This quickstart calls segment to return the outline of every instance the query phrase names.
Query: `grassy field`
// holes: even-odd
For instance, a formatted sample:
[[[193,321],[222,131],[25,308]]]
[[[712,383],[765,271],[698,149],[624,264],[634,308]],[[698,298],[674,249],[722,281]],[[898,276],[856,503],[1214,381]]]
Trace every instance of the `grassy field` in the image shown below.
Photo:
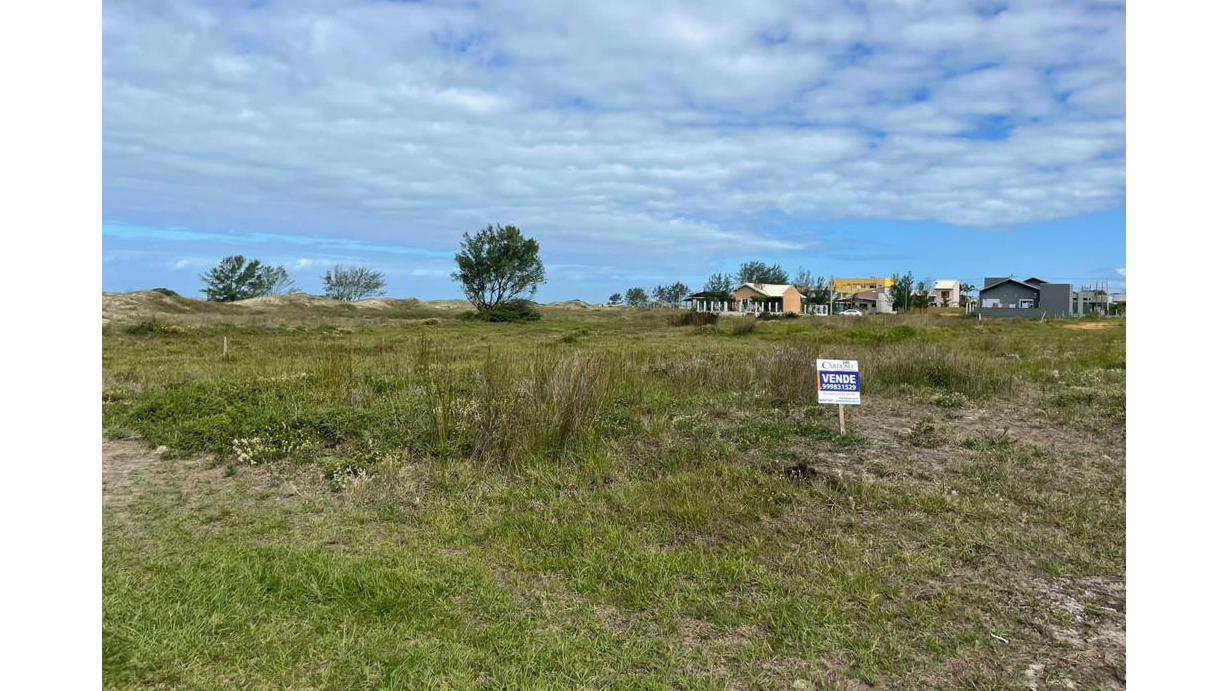
[[[147,315],[109,319],[103,336],[103,672],[107,688],[249,689],[980,689],[1125,688],[1125,321],[1042,323],[932,315],[795,319],[758,323],[728,318],[713,326],[671,326],[666,311],[550,309],[537,324],[483,324],[409,301],[377,309],[302,305],[243,311],[169,300]],[[835,408],[814,404],[814,358],[858,358],[863,370],[864,405],[851,413],[849,435],[838,435]]]

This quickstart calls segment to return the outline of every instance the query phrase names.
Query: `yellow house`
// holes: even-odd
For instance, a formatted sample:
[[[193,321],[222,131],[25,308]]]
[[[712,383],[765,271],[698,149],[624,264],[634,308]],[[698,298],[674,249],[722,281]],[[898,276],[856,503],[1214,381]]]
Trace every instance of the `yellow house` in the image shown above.
[[[744,283],[732,293],[732,301],[735,311],[753,313],[763,312],[800,314],[802,310],[802,295],[796,287],[786,284],[760,284]]]
[[[832,291],[841,296],[852,296],[860,292],[890,288],[895,284],[891,277],[878,278],[872,277],[868,278],[832,278]]]

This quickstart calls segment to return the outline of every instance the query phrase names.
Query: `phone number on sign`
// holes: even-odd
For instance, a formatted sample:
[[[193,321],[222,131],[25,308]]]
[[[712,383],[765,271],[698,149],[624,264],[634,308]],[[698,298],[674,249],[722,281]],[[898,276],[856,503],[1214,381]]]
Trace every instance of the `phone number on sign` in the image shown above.
[[[855,392],[859,390],[859,378],[857,374],[847,373],[820,372],[820,389],[824,391],[834,391]]]

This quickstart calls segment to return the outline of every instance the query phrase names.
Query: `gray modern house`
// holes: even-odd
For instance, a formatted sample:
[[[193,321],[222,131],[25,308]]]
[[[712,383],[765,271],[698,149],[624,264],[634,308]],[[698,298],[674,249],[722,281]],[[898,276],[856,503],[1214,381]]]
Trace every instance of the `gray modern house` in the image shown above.
[[[1076,308],[1072,285],[1052,283],[1035,277],[1022,280],[1011,277],[986,277],[982,288],[979,292],[978,311],[982,316],[995,317],[1061,317],[1070,316]]]

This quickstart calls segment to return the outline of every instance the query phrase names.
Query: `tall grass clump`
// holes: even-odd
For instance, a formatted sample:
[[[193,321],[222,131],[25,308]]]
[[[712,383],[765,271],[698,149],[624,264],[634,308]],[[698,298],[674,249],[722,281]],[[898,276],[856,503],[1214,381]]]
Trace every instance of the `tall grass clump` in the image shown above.
[[[429,414],[429,449],[441,455],[469,455],[487,461],[510,462],[532,457],[562,457],[581,450],[598,436],[600,416],[609,398],[613,366],[605,359],[552,347],[525,357],[489,349],[479,367],[459,369],[443,367],[426,368],[417,379],[418,389],[424,393]]]
[[[174,324],[170,324],[151,319],[142,321],[124,326],[123,333],[130,335],[167,335],[182,334],[187,330],[182,326]]]
[[[815,365],[818,355],[815,346],[803,343],[788,343],[756,354],[751,360],[754,370],[754,379],[765,397],[777,403],[808,401],[814,399],[816,388],[816,372]]]
[[[878,349],[862,366],[869,387],[888,389],[904,386],[958,392],[973,398],[981,398],[1005,392],[1012,386],[1013,374],[1008,363],[954,348],[930,345],[923,347],[912,346],[908,348],[892,347]]]
[[[677,314],[670,315],[667,322],[672,326],[694,326],[715,325],[718,320],[718,315],[713,313],[701,312],[688,310]]]
[[[735,336],[742,336],[752,334],[756,329],[756,323],[753,319],[741,318],[734,322],[730,333]]]

